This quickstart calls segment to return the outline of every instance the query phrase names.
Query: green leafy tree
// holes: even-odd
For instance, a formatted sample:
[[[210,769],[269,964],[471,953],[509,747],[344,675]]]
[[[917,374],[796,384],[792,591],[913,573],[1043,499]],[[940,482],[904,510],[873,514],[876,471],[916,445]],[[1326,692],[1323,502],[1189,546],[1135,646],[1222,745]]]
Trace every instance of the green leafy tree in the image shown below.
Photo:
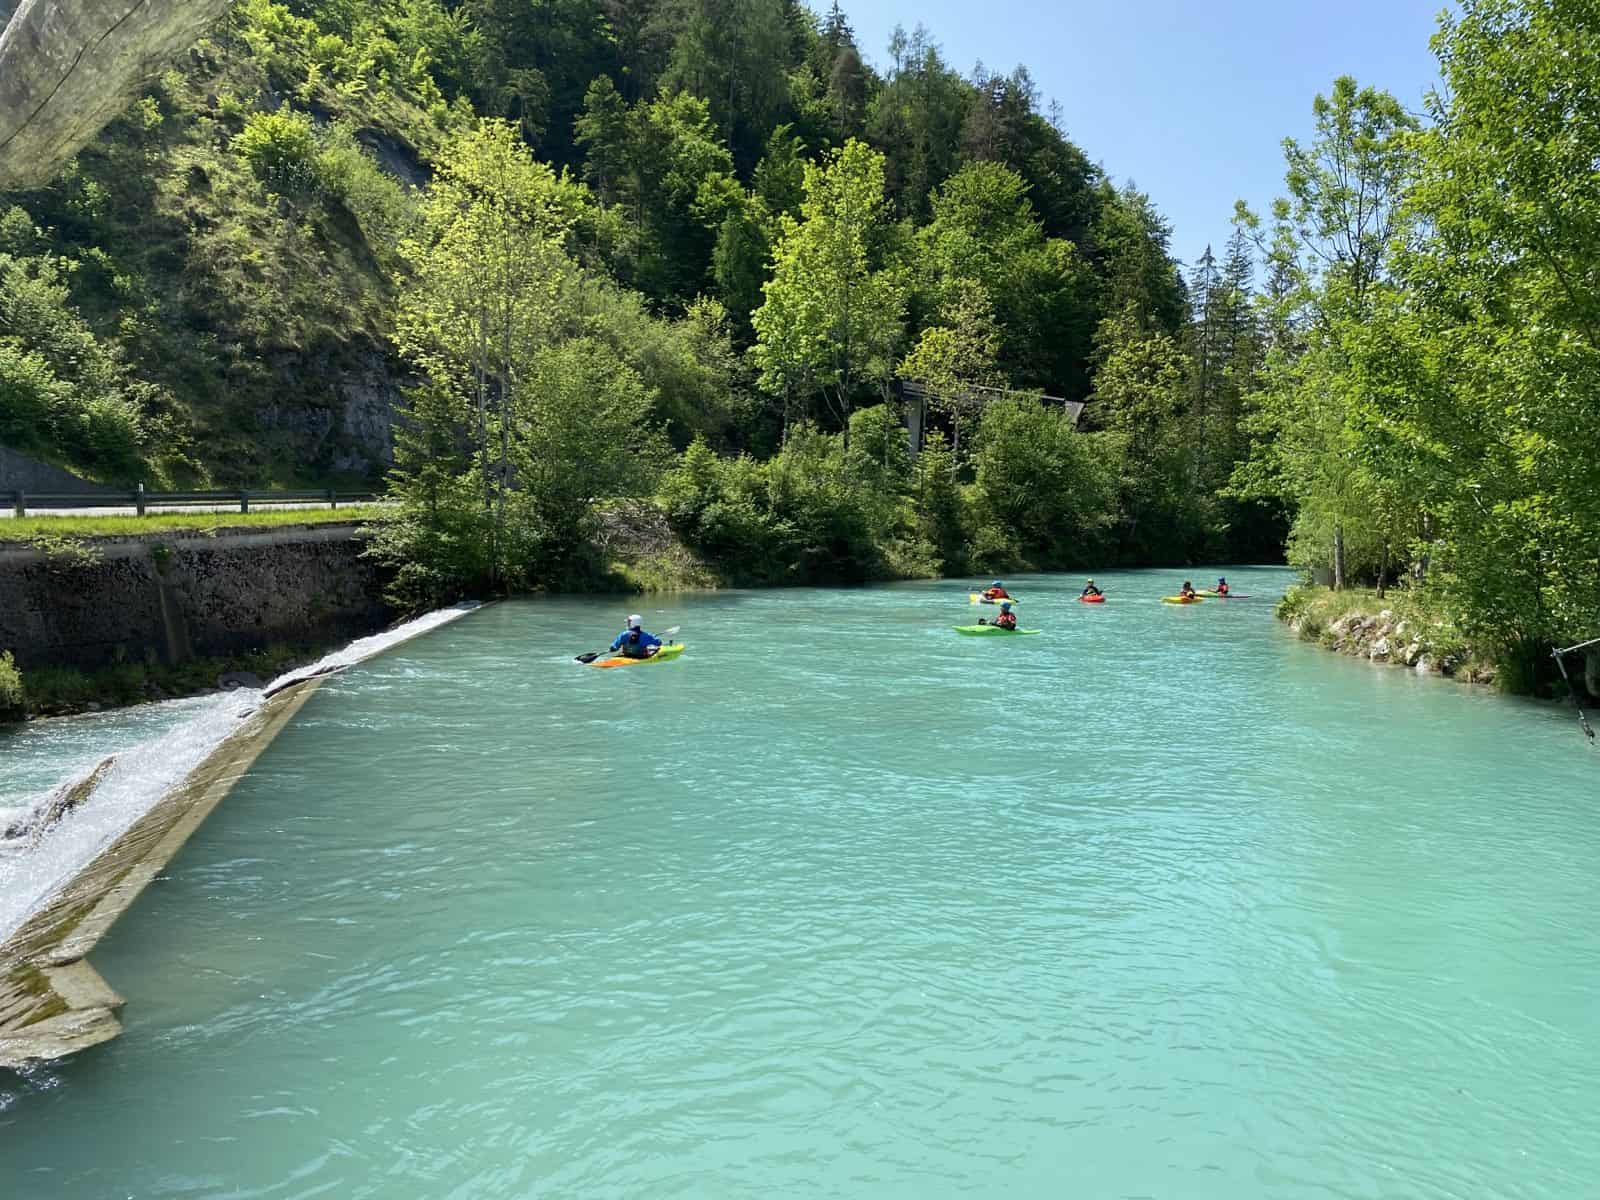
[[[1295,502],[1302,518],[1297,543],[1302,555],[1318,555],[1316,530],[1324,534],[1335,588],[1346,586],[1347,544],[1353,533],[1365,543],[1395,541],[1385,516],[1399,511],[1398,496],[1363,465],[1356,422],[1366,401],[1362,379],[1350,365],[1349,342],[1370,321],[1385,281],[1389,248],[1399,232],[1402,199],[1415,165],[1413,146],[1417,122],[1390,95],[1341,76],[1329,97],[1318,96],[1314,105],[1316,133],[1308,147],[1289,139],[1285,143],[1287,197],[1276,205],[1277,232],[1269,255],[1277,260],[1283,292],[1275,322],[1286,334],[1273,356],[1253,424],[1257,437],[1255,454],[1239,475],[1247,495],[1280,489]],[[1260,225],[1244,211],[1246,227]]]
[[[970,163],[946,180],[932,199],[932,220],[917,233],[917,259],[923,303],[932,310],[945,303],[945,291],[977,281],[995,306],[1000,338],[997,366],[1011,382],[1078,399],[1087,392],[1087,367],[1095,320],[1094,282],[1085,263],[1068,241],[1047,238],[1028,197],[1028,183],[1014,171],[996,162]]]
[[[1406,140],[1417,153],[1417,175],[1399,220],[1410,222],[1409,236],[1392,259],[1394,286],[1376,290],[1370,320],[1351,341],[1352,371],[1363,383],[1357,420],[1365,464],[1390,486],[1424,506],[1423,554],[1435,564],[1431,576],[1470,633],[1498,649],[1517,684],[1528,687],[1550,643],[1591,637],[1600,619],[1595,533],[1600,513],[1600,304],[1593,277],[1600,258],[1600,199],[1594,186],[1600,154],[1600,25],[1574,7],[1551,0],[1469,0],[1443,22],[1436,44],[1445,84],[1430,100],[1430,127]]]
[[[766,288],[764,304],[751,317],[758,338],[753,351],[763,388],[773,395],[819,390],[839,423],[847,429],[858,389],[864,384],[888,380],[902,329],[903,300],[897,279],[874,260],[887,224],[882,156],[861,142],[851,141],[823,166],[808,166],[801,220],[783,216],[774,257],[774,273]]]
[[[470,560],[487,564],[489,583],[498,583],[518,572],[511,553],[517,542],[508,529],[507,500],[514,487],[512,452],[519,397],[528,386],[535,357],[550,342],[561,297],[575,269],[563,247],[572,220],[552,171],[534,161],[510,124],[490,121],[451,147],[423,204],[421,230],[401,248],[412,269],[397,316],[396,335],[401,352],[424,375],[423,406],[412,419],[438,425],[408,446],[399,447],[391,486],[407,506],[427,513],[439,505],[438,474],[413,451],[436,449],[445,438],[457,437],[473,454],[472,478],[481,486],[481,510]]]
[[[978,529],[973,551],[979,565],[999,569],[1015,566],[1068,567],[1103,560],[1115,511],[1116,475],[1106,458],[1107,440],[1101,435],[1079,435],[1068,415],[1031,397],[1012,397],[985,406],[978,430],[975,485]]]
[[[1132,303],[1123,312],[1103,322],[1097,338],[1100,363],[1089,408],[1097,427],[1116,436],[1123,555],[1133,559],[1186,557],[1194,548],[1201,522],[1193,482],[1193,451],[1186,422],[1188,362],[1174,336],[1144,328]]]
[[[954,432],[951,454],[953,466],[960,460],[962,430],[974,420],[987,394],[1004,383],[997,364],[1000,341],[989,297],[982,284],[970,279],[947,289],[935,323],[924,328],[910,352],[900,362],[898,374],[925,387],[935,406],[946,414]]]

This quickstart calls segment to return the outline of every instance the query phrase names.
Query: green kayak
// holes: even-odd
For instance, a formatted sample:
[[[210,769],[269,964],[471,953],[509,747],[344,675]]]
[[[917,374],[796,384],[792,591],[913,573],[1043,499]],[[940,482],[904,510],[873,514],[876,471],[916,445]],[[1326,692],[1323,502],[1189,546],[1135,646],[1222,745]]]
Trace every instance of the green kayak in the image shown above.
[[[1006,637],[1026,635],[1037,635],[1043,631],[1036,629],[1026,629],[1006,630],[990,624],[958,626],[953,627],[959,634],[970,636],[995,636]]]

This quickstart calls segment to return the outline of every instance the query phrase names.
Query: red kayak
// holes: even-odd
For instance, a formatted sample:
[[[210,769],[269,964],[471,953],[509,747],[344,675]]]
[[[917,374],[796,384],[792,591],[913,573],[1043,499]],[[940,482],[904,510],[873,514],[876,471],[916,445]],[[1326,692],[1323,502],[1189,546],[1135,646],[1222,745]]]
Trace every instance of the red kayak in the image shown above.
[[[1080,603],[1092,604],[1103,603],[1105,598],[1102,593],[1097,595],[1081,595],[1078,599]]]

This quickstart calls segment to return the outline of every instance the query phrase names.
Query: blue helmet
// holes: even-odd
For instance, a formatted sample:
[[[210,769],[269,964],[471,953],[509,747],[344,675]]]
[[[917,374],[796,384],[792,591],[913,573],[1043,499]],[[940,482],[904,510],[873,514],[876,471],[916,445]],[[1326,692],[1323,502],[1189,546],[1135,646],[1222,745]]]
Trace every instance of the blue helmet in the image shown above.
[[[1004,586],[1000,580],[996,580],[990,585],[994,588],[1001,588]]]
[[[1012,606],[1011,601],[1007,600],[1001,603],[1001,611],[1005,612],[1010,610]]]

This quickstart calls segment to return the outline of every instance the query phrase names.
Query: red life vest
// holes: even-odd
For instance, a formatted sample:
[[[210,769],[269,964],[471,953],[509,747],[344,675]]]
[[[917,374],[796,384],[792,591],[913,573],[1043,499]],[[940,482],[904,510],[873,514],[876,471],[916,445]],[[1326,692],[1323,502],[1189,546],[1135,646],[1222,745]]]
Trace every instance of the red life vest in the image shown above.
[[[996,626],[1003,629],[1014,630],[1017,625],[1017,619],[1015,613],[1002,613],[996,619],[994,623]]]

